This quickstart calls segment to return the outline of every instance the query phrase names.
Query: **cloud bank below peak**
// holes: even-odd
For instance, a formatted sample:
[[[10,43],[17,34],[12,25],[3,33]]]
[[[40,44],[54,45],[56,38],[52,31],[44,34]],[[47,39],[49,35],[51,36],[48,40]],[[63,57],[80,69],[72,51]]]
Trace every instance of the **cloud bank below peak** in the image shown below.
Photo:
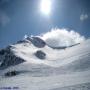
[[[69,31],[66,29],[52,29],[52,30],[48,32],[41,35],[41,38],[46,41],[46,43],[50,46],[55,47],[64,46],[68,46],[72,45],[83,42],[84,40],[85,42],[85,37],[80,35],[80,34],[76,32],[73,30]]]

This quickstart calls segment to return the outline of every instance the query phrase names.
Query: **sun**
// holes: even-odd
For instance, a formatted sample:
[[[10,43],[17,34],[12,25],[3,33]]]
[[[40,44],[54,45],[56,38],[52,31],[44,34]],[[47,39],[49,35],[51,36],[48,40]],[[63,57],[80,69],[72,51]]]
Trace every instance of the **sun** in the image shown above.
[[[43,14],[48,15],[50,14],[51,10],[51,0],[41,0],[40,9]]]

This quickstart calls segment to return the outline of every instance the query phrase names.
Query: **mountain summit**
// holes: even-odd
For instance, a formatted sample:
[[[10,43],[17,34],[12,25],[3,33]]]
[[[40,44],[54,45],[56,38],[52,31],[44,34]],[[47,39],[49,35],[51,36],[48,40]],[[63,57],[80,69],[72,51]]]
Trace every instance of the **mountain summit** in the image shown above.
[[[22,40],[15,43],[15,44],[8,46],[0,51],[0,78],[2,78],[0,82],[0,89],[1,87],[10,86],[17,86],[22,90],[63,90],[76,90],[86,88],[83,90],[89,90],[90,82],[90,49],[89,45],[90,43],[90,39],[87,40],[82,43],[77,44],[67,47],[63,48],[59,47],[51,47],[43,40],[39,37],[27,37]],[[7,83],[6,81],[5,79],[7,79]],[[82,86],[84,85],[85,87]],[[11,77],[13,78],[10,78]],[[28,82],[25,82],[26,81]],[[70,89],[71,88],[73,89]]]

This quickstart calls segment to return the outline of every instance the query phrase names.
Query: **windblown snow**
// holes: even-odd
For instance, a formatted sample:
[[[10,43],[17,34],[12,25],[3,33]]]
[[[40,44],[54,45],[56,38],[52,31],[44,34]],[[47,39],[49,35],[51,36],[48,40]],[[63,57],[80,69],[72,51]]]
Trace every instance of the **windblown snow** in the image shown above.
[[[73,31],[75,30],[70,30],[69,32],[69,30],[65,28],[60,29],[58,28],[54,28],[56,29],[52,29],[52,30],[41,35],[41,37],[48,45],[53,47],[64,46],[69,46],[77,43],[81,43],[81,42],[85,41],[85,37],[81,35],[77,32]]]
[[[11,87],[12,89],[10,90],[13,90],[13,87],[18,87],[19,90],[90,90],[90,45],[90,39],[86,40],[83,42],[77,45],[71,47],[67,47],[64,49],[53,49],[53,48],[48,46],[42,39],[39,39],[39,37],[31,37],[33,38],[28,37],[23,40],[18,42],[15,44],[10,46],[9,49],[9,54],[13,53],[11,54],[13,55],[7,55],[7,54],[5,50],[2,52],[0,52],[0,87],[1,90],[6,87]],[[19,62],[21,63],[16,63],[15,65],[7,65],[5,64],[6,56],[8,56],[9,59],[6,61],[12,61],[14,56],[14,61],[15,63],[17,58]],[[13,77],[12,74],[9,75],[6,73],[11,71],[16,71],[16,72]],[[1,69],[3,68],[1,66],[3,66],[4,67],[4,64],[6,68]],[[23,61],[19,61],[21,60]],[[12,59],[11,57],[12,56]]]

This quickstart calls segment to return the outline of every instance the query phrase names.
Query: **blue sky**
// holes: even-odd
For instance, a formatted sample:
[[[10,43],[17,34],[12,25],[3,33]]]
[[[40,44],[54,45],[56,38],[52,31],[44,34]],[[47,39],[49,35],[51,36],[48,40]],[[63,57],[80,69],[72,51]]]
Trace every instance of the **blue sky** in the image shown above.
[[[15,43],[16,41],[21,40],[24,36],[25,34],[30,35],[38,35],[42,33],[44,33],[51,30],[53,28],[68,28],[69,30],[73,30],[79,33],[87,38],[90,37],[90,0],[51,0],[52,4],[52,9],[50,15],[48,16],[43,15],[40,11],[40,4],[41,0],[0,0],[0,48],[7,46],[9,44]]]

